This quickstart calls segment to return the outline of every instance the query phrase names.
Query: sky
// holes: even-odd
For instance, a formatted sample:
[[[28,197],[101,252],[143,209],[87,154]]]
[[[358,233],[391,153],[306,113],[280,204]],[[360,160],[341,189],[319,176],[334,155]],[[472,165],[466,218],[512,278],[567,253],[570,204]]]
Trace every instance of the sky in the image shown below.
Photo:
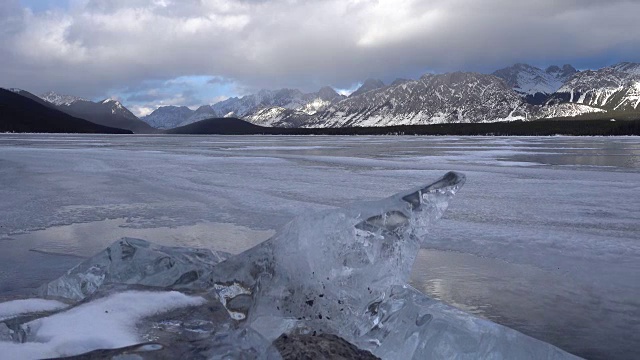
[[[530,1],[508,0],[1,0],[0,10],[0,86],[20,88],[38,94],[50,91],[92,99],[116,98],[138,115],[144,115],[161,105],[184,105],[192,108],[264,89],[296,88],[309,93],[327,85],[348,94],[367,78],[378,78],[388,83],[397,78],[416,78],[425,73],[439,73],[462,70],[488,73],[519,62],[540,66],[569,63],[580,69],[594,69],[623,61],[640,62],[640,0],[544,0]]]

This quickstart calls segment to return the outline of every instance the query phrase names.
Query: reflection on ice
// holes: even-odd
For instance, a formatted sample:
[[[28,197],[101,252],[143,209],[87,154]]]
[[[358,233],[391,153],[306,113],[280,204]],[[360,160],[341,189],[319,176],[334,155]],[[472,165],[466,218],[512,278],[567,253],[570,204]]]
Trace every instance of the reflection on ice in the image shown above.
[[[157,246],[142,240],[123,239],[40,289],[42,296],[62,298],[77,304],[72,308],[49,317],[10,324],[13,328],[27,333],[27,343],[0,342],[0,351],[25,351],[28,357],[76,354],[97,349],[122,349],[99,352],[97,356],[112,357],[134,351],[138,357],[265,358],[278,358],[294,348],[295,355],[308,350],[300,341],[324,333],[317,341],[333,343],[334,350],[346,342],[383,359],[530,358],[573,358],[561,350],[512,330],[475,317],[431,299],[406,284],[420,246],[428,242],[427,233],[432,223],[444,213],[450,200],[466,179],[461,174],[449,173],[434,183],[381,200],[297,217],[272,238],[238,255],[192,249]],[[93,318],[109,330],[104,337],[86,328]],[[163,345],[147,347],[129,347],[146,342]],[[138,329],[135,333],[130,330],[136,322]]]

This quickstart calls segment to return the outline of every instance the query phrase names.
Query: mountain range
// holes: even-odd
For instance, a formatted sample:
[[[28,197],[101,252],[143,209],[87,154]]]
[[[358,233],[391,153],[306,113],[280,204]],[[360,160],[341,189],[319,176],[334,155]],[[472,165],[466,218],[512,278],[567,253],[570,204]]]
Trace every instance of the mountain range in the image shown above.
[[[486,122],[572,117],[588,114],[599,114],[603,117],[622,111],[640,113],[640,64],[626,62],[596,70],[578,71],[572,65],[553,66],[543,69],[525,64],[518,64],[487,74],[458,72],[443,74],[426,74],[417,80],[399,79],[388,85],[377,79],[367,79],[357,90],[347,97],[337,94],[331,87],[324,87],[318,93],[305,94],[293,89],[265,90],[239,98],[233,98],[211,105],[204,105],[194,111],[181,108],[180,116],[173,115],[177,112],[177,107],[162,107],[142,119],[159,128],[169,128],[186,125],[207,118],[236,117],[257,125],[273,127],[324,127],[383,126]]]
[[[640,113],[640,64],[625,62],[596,70],[577,71],[572,65],[554,66],[542,69],[526,64],[518,64],[487,74],[460,72],[441,74],[426,74],[418,79],[398,79],[387,85],[377,79],[366,79],[358,89],[348,96],[338,94],[333,88],[326,86],[313,93],[305,93],[296,89],[262,90],[254,94],[230,98],[212,105],[206,104],[194,110],[184,106],[165,106],[140,119],[118,101],[110,99],[95,102],[77,97],[49,92],[38,97],[25,91],[18,90],[14,92],[48,107],[100,125],[125,129],[137,133],[152,133],[162,129],[170,129],[191,124],[206,119],[231,117],[238,118],[259,126],[291,128],[298,127],[316,128],[331,127],[367,127],[456,123],[470,123],[574,117],[588,114],[603,118],[623,113]]]
[[[526,64],[520,63],[507,68],[501,69],[492,74],[504,80],[508,86],[521,95],[530,103],[536,105],[541,105],[548,96],[554,93],[568,80],[578,72],[573,66],[566,64],[561,68],[558,66],[550,66],[545,70]]]
[[[283,112],[292,111],[307,115],[312,115],[334,103],[346,97],[338,94],[333,88],[327,86],[314,93],[303,93],[296,89],[262,90],[255,94],[248,95],[240,98],[236,97],[230,98],[212,105],[203,105],[194,111],[184,107],[169,106],[161,107],[149,115],[143,118],[143,120],[160,129],[167,129],[190,124],[199,121],[211,118],[234,117],[248,119],[255,124],[265,126],[277,126],[279,117]]]

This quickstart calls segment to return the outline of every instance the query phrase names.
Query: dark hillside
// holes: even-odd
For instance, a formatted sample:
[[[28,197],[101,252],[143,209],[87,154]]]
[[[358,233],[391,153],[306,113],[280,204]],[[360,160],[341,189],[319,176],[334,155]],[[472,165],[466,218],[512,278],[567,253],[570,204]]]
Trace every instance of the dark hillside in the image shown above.
[[[131,134],[131,131],[103,126],[81,119],[73,117],[61,111],[52,108],[32,99],[5,89],[0,89],[0,132],[24,132],[47,133],[93,133],[116,134]]]
[[[145,122],[141,120],[118,102],[112,101],[108,101],[96,103],[96,102],[80,100],[75,102],[68,106],[60,106],[57,108],[68,114],[100,125],[130,130],[136,133],[146,134],[159,132]]]
[[[166,130],[165,133],[172,134],[208,134],[231,135],[260,134],[266,134],[271,133],[270,131],[277,128],[270,128],[258,126],[236,118],[213,118],[200,121],[177,128]],[[280,131],[284,129],[276,129]]]

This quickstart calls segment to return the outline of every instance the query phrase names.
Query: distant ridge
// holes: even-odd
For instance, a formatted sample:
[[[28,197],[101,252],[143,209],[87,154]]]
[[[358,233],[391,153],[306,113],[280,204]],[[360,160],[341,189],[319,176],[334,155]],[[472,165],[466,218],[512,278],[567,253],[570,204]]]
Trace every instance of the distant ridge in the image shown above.
[[[48,106],[34,99],[36,96],[25,91],[12,91],[0,88],[0,132],[23,132],[46,133],[92,133],[115,134],[131,134],[132,132],[127,130],[103,126],[78,118],[69,115],[61,111]]]
[[[482,123],[456,123],[421,125],[407,125],[363,127],[309,128],[282,128],[258,126],[236,118],[216,118],[204,120],[174,129],[166,130],[165,134],[202,135],[447,135],[470,136],[545,136],[562,135],[585,136],[603,136],[640,135],[640,115],[636,116],[626,113],[620,113],[617,120],[606,118],[601,114],[588,114],[575,118],[560,118],[529,121],[517,121]]]
[[[269,128],[263,127],[249,123],[249,122],[235,118],[211,118],[213,119],[208,119],[165,131],[168,134],[206,134],[229,135],[262,134],[269,133]]]

